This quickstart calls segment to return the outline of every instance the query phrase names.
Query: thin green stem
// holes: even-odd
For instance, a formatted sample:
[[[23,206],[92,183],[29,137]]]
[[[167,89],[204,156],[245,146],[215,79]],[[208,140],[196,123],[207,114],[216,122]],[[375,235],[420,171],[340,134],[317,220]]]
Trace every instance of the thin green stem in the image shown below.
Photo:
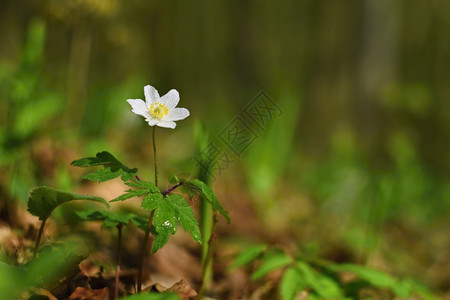
[[[152,210],[150,214],[147,228],[145,233],[140,260],[138,275],[137,291],[140,293],[142,288],[142,280],[144,263],[145,259],[145,255],[147,251],[147,246],[150,234],[151,224],[152,226],[154,214],[154,210]],[[155,181],[155,185],[158,186],[158,166],[156,146],[156,126],[153,126],[153,143],[154,161]]]
[[[200,220],[201,232],[203,239],[201,255],[202,261],[202,265],[204,265],[202,280],[202,286],[207,289],[211,281],[212,273],[211,268],[211,264],[205,265],[207,258],[209,250],[209,240],[211,239],[213,227],[213,211],[211,205],[202,197],[200,197],[200,214],[201,218]]]
[[[155,185],[158,186],[158,163],[157,159],[156,142],[156,126],[153,126],[153,146],[154,158],[154,162],[155,180]]]
[[[214,251],[214,244],[215,238],[214,233],[215,235],[216,226],[218,222],[217,217],[217,213],[215,212],[214,211],[212,223],[211,234],[210,238],[208,242],[208,248],[206,256],[203,262],[202,269],[202,279],[201,284],[197,298],[198,299],[202,299],[204,291],[206,288],[208,270],[210,269]]]
[[[118,246],[117,253],[116,268],[115,287],[115,294],[114,299],[118,299],[119,297],[119,284],[120,270],[121,254],[121,250],[122,230],[122,223],[120,223],[117,225],[118,235],[118,241],[117,248]]]
[[[213,225],[213,210],[210,204],[204,197],[200,197],[200,219],[199,221],[200,225],[201,233],[203,240],[201,252],[202,264],[204,264],[206,260],[209,250],[209,246],[208,242],[211,237]],[[210,159],[205,159],[202,165],[206,167],[199,168],[198,178],[209,186],[211,179],[211,174],[213,173],[213,169],[214,161]],[[202,288],[207,290],[212,278],[212,271],[211,267],[212,263],[211,261],[202,271],[204,273],[202,277]]]
[[[143,246],[141,253],[139,268],[138,275],[138,285],[137,289],[138,293],[140,293],[142,288],[142,280],[144,263],[145,259],[145,255],[147,251],[147,246],[149,238],[150,233],[150,229],[153,222],[154,210],[152,210],[149,217],[148,225],[146,230],[144,239]]]
[[[33,258],[35,258],[37,254],[39,247],[40,242],[42,237],[45,225],[47,219],[44,219],[41,224],[38,235],[36,240],[35,247],[33,253]]]

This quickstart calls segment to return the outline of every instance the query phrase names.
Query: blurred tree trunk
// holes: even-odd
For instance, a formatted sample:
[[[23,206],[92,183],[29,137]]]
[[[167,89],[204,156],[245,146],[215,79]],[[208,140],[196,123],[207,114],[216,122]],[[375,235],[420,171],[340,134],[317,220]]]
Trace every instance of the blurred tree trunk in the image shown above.
[[[359,90],[357,96],[357,123],[358,127],[361,131],[362,139],[367,149],[378,150],[375,146],[380,144],[381,127],[384,123],[383,116],[379,110],[379,106],[383,90],[390,83],[396,79],[396,73],[398,62],[399,9],[399,0],[365,0],[363,8],[363,19],[361,31],[361,37],[362,35],[359,69],[357,79],[357,86]]]
[[[380,106],[383,95],[383,90],[391,83],[397,80],[399,38],[399,0],[365,0],[363,8],[362,36],[360,61],[357,79],[358,94],[356,99],[357,103],[357,111],[356,122],[359,129],[360,136],[365,148],[373,154],[379,153],[385,142],[384,132],[389,129]],[[368,233],[363,248],[371,250],[366,263],[370,265],[376,265],[378,260],[377,253],[379,236],[372,238],[370,232],[375,230],[382,234],[382,228],[384,217],[387,198],[373,196],[368,196],[370,208],[368,212],[366,228]],[[361,254],[358,260],[362,260]]]
[[[79,125],[80,123],[86,107],[87,89],[89,69],[89,64],[91,48],[92,35],[89,24],[84,23],[74,27],[73,35],[71,39],[69,62],[68,63],[67,92],[67,115],[71,119],[67,120],[73,127],[74,124]]]

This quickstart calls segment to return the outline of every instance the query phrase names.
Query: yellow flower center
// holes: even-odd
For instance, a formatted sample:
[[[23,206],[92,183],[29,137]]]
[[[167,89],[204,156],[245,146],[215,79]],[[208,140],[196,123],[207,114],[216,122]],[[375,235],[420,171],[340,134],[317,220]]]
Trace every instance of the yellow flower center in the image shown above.
[[[151,105],[149,109],[150,114],[159,119],[160,119],[168,114],[168,108],[163,104],[159,102],[151,104]]]

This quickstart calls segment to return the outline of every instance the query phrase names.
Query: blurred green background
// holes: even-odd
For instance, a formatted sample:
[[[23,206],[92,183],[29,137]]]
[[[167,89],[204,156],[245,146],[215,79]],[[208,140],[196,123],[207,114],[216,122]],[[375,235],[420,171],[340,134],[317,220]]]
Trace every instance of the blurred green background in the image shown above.
[[[190,109],[191,117],[179,122],[176,130],[159,129],[159,144],[164,173],[195,172],[196,165],[192,157],[198,149],[193,132],[196,122],[201,121],[211,137],[216,137],[234,117],[242,115],[244,107],[263,89],[283,111],[241,157],[234,157],[235,163],[214,181],[227,208],[226,187],[233,185],[237,195],[248,194],[260,219],[271,218],[273,228],[289,229],[287,236],[297,240],[301,251],[322,255],[352,257],[356,260],[388,269],[401,276],[413,276],[442,292],[449,288],[450,168],[450,1],[424,0],[254,1],[202,1],[36,0],[18,1],[4,0],[0,14],[0,188],[2,220],[8,217],[8,202],[26,202],[29,189],[41,183],[64,189],[77,189],[80,175],[67,165],[72,159],[106,150],[139,167],[146,177],[151,178],[151,131],[143,119],[132,114],[126,99],[143,99],[143,85],[152,84],[162,95],[174,87],[181,95],[180,106]]]

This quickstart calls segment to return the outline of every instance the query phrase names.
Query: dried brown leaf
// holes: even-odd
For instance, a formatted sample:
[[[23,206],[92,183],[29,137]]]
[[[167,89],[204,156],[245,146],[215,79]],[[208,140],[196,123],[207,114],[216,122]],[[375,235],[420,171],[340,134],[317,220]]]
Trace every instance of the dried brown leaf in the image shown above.
[[[69,300],[108,300],[109,298],[109,289],[106,287],[102,289],[90,289],[82,287],[77,287],[74,292],[70,295]]]
[[[183,280],[181,280],[177,282],[166,291],[171,291],[177,293],[183,300],[187,300],[191,299],[196,296],[197,296],[197,292],[191,287]]]

